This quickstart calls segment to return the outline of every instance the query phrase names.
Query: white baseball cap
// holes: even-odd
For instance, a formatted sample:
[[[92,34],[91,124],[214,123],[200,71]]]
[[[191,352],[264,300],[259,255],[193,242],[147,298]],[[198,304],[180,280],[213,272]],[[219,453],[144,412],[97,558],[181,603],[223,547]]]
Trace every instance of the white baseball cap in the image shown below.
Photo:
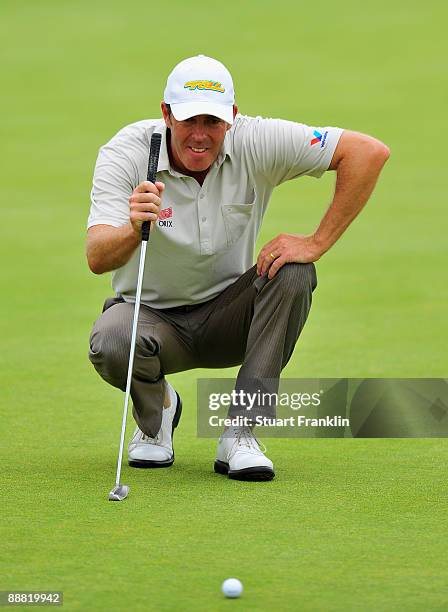
[[[233,125],[234,89],[231,75],[225,66],[220,62],[212,58],[203,55],[199,55],[184,60],[175,66],[168,78],[164,94],[164,102],[169,105],[176,120],[181,121],[197,115],[205,114],[215,116]]]

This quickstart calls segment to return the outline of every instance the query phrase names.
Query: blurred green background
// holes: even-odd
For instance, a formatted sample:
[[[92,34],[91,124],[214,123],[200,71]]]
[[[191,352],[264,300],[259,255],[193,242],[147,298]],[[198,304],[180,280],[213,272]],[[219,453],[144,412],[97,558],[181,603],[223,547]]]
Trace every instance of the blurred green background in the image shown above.
[[[309,320],[285,373],[287,377],[441,377],[447,375],[446,176],[444,150],[447,129],[446,22],[448,11],[444,2],[324,2],[171,2],[163,6],[135,0],[111,1],[1,0],[0,15],[2,81],[1,108],[1,283],[3,294],[0,307],[3,515],[0,589],[65,590],[65,608],[84,610],[221,610],[233,605],[240,609],[315,610],[440,610],[447,606],[443,516],[439,504],[446,496],[447,447],[444,440],[269,440],[269,454],[277,466],[278,478],[261,486],[227,481],[211,473],[216,443],[195,437],[196,377],[234,374],[237,370],[188,372],[171,378],[184,400],[184,414],[176,439],[176,465],[171,469],[148,473],[124,468],[124,481],[131,485],[131,496],[122,504],[107,504],[107,494],[113,484],[123,395],[99,379],[87,360],[89,331],[110,289],[110,275],[94,276],[86,267],[84,246],[91,177],[98,149],[126,123],[157,116],[167,73],[182,59],[201,52],[221,59],[233,74],[241,113],[286,118],[313,125],[335,125],[375,135],[391,148],[392,155],[366,208],[333,249],[318,264],[319,285]],[[286,184],[275,191],[258,246],[282,231],[309,232],[315,227],[331,199],[334,173],[317,180],[308,178]],[[244,598],[232,604],[221,599],[219,584],[231,574],[244,580]]]

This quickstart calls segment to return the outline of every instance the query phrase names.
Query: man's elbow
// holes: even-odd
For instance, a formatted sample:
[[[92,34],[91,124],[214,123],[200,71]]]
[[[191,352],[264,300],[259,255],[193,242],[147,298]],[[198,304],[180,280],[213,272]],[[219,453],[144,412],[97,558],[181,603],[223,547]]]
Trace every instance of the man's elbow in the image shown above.
[[[86,255],[89,268],[94,274],[99,275],[103,274],[105,271],[104,266],[102,266],[101,261],[92,254],[88,252],[87,251]]]
[[[329,168],[331,170],[339,170],[341,162],[343,167],[352,165],[363,166],[380,171],[390,156],[390,151],[389,147],[379,140],[369,135],[358,132],[348,131],[344,131],[338,144]]]
[[[382,142],[376,139],[371,138],[368,146],[368,152],[369,162],[373,165],[378,166],[379,170],[380,170],[388,160],[391,153],[389,147]]]

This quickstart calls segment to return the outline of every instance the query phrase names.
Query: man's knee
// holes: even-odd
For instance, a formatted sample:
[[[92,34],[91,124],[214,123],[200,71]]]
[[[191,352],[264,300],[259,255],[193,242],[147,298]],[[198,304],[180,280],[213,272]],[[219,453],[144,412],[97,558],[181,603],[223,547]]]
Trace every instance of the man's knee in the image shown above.
[[[133,306],[126,304],[119,313],[113,309],[108,310],[99,318],[95,324],[90,337],[90,345],[89,358],[97,371],[106,381],[113,385],[121,388],[125,386],[130,353],[130,349],[132,330]],[[156,381],[160,376],[160,364],[158,356],[160,348],[156,339],[151,336],[141,335],[138,329],[136,339],[134,365],[134,376]]]
[[[306,294],[310,294],[317,286],[317,277],[315,267],[313,263],[287,263],[279,269],[273,280],[277,278],[277,283],[281,291],[288,295],[294,296]]]
[[[119,379],[122,383],[126,370],[126,363],[129,357],[131,333],[131,328],[127,325],[123,324],[119,325],[110,320],[106,315],[102,315],[94,325],[90,338],[90,343],[89,358],[92,363],[99,374],[109,382],[117,384]]]

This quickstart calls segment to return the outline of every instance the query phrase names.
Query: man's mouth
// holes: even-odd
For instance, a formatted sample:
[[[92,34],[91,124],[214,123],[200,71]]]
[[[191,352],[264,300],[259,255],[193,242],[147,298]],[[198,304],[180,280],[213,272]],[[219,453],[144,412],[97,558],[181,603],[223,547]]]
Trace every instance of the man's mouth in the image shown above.
[[[206,148],[190,147],[189,148],[195,153],[203,153],[207,150]]]

